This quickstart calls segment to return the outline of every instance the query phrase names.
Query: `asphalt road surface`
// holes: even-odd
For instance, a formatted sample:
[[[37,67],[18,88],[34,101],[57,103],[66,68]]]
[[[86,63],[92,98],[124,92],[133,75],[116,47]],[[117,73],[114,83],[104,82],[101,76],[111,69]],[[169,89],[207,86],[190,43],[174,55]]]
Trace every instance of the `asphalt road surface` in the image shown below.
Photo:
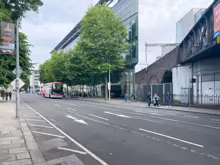
[[[48,161],[71,157],[72,161],[66,161],[67,163],[81,165],[174,165],[220,165],[220,116],[195,113],[172,111],[161,109],[133,107],[128,104],[118,105],[79,100],[50,99],[35,95],[29,94],[22,94],[21,99],[23,102],[21,106],[21,111],[45,157]]]

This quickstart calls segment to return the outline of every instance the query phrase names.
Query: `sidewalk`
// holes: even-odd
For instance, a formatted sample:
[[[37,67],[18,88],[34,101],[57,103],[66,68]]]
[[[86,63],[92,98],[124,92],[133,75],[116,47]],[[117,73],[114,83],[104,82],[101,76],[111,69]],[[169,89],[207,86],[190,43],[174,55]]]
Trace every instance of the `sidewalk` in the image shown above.
[[[40,163],[45,161],[31,133],[26,123],[22,118],[18,119],[15,118],[15,101],[10,101],[6,102],[1,100],[1,97],[0,99],[0,165],[35,165],[38,163]]]
[[[209,114],[216,115],[220,115],[220,110],[211,109],[197,108],[192,107],[191,109],[188,107],[175,106],[169,107],[163,106],[157,107],[151,106],[151,108],[161,109],[177,111],[191,112],[198,113]],[[104,102],[109,104],[126,105],[137,107],[145,108],[149,108],[148,107],[147,103],[141,102],[133,102],[129,101],[128,103],[125,103],[124,100],[119,100],[113,99],[109,102],[110,101],[105,101],[104,98],[83,98],[82,100],[94,101],[99,102]]]

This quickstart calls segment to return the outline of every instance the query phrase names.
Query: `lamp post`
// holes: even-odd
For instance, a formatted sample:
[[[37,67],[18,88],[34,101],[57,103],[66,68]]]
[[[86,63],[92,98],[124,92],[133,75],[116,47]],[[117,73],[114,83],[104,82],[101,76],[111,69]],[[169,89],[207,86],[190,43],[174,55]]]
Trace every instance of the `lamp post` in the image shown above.
[[[17,19],[16,26],[16,118],[19,118],[20,105],[19,104],[19,19]]]

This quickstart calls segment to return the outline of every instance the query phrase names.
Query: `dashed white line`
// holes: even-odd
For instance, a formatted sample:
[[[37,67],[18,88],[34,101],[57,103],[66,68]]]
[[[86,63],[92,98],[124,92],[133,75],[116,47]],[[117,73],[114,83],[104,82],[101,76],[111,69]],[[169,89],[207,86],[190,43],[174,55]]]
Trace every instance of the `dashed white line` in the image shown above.
[[[209,157],[213,159],[219,160],[219,158],[212,155],[206,155]]]
[[[184,115],[185,117],[192,118],[196,118],[196,119],[200,117],[196,116],[192,116]]]
[[[75,150],[61,147],[58,147],[58,149],[72,152],[84,155],[88,154],[87,153],[82,151]]]
[[[109,120],[106,118],[102,117],[91,114],[88,115],[101,119],[105,120]]]
[[[61,106],[58,104],[54,104],[54,106],[59,106],[57,107]]]
[[[53,127],[41,125],[29,124],[28,125],[35,127],[50,128],[54,128]]]
[[[212,119],[210,120],[220,122],[220,119]]]
[[[201,148],[205,146],[194,143],[184,140],[170,136],[163,134],[159,133],[144,129],[140,128],[139,129],[139,130],[153,134],[164,137],[178,141],[189,144],[199,147],[201,147]]]
[[[75,109],[69,108],[68,109],[72,111],[77,111]]]
[[[38,134],[51,136],[61,138],[66,138],[64,136],[53,134],[42,132],[36,131],[32,131],[33,133]]]

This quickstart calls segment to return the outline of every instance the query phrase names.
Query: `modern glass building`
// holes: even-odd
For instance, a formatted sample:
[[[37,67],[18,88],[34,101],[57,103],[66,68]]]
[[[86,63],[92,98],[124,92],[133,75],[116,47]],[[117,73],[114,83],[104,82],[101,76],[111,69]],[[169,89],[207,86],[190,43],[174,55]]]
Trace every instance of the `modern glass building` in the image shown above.
[[[180,43],[185,37],[193,27],[196,23],[201,17],[205,11],[207,9],[198,8],[194,8],[192,9],[181,18],[176,24],[176,43]]]
[[[126,68],[122,76],[121,82],[118,82],[121,84],[122,90],[122,96],[126,93],[130,95],[134,92],[135,83],[135,66],[138,62],[138,0],[101,0],[97,3],[100,4],[107,3],[108,5],[116,15],[116,16],[121,18],[123,22],[126,26],[128,30],[129,39],[128,42],[132,45],[130,49],[129,54],[123,55],[122,55],[126,60]],[[55,49],[58,53],[60,50],[66,51],[74,47],[79,40],[79,36],[81,28],[80,23],[82,22],[79,22],[67,35],[53,50],[54,51]]]

